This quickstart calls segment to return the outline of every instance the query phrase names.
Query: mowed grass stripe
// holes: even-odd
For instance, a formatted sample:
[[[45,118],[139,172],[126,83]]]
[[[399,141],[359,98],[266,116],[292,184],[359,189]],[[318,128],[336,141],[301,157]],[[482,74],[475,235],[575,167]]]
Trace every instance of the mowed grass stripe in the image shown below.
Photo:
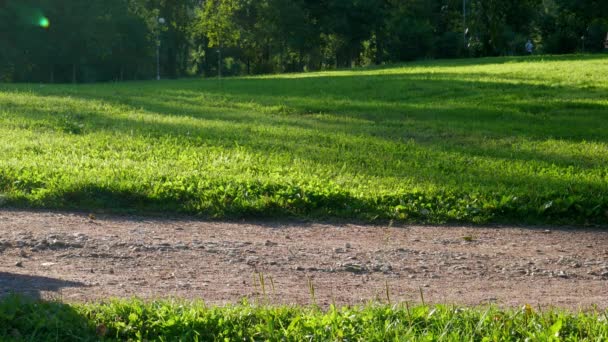
[[[608,79],[608,57],[597,55],[570,57],[497,58],[413,63],[386,68],[215,80],[189,80],[87,85],[0,85],[0,203],[11,206],[142,212],[176,211],[217,218],[274,217],[342,218],[368,221],[443,222],[607,223],[608,219]]]

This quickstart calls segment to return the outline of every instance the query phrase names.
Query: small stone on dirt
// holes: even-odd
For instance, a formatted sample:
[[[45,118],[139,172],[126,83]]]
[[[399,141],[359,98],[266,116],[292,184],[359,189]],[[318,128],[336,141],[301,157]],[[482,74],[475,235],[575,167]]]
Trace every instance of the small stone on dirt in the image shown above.
[[[17,267],[23,267],[23,265],[22,261],[19,261],[15,263],[14,266]]]
[[[267,247],[273,247],[278,245],[278,243],[273,242],[269,240],[266,240],[265,245]]]
[[[246,258],[246,264],[252,266],[257,264],[259,259],[258,257],[251,256]]]
[[[345,264],[343,265],[343,269],[344,271],[353,273],[358,274],[363,273],[367,271],[365,267],[359,264],[349,263],[350,264]]]

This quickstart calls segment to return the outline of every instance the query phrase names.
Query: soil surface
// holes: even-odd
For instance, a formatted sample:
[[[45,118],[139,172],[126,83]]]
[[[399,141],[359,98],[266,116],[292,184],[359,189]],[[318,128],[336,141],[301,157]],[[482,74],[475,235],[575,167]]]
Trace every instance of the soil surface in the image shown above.
[[[387,302],[387,292],[391,302],[406,301],[419,304],[423,293],[425,302],[464,305],[481,305],[492,304],[504,307],[519,307],[525,304],[573,309],[587,309],[595,305],[602,309],[608,308],[608,230],[574,229],[435,227],[412,226],[394,227],[289,223],[222,223],[180,219],[176,220],[62,213],[12,211],[0,211],[0,295],[15,292],[46,298],[58,298],[68,302],[101,301],[111,297],[153,299],[170,298],[200,299],[212,304],[234,303],[246,297],[251,301],[274,304],[360,304],[375,300]]]

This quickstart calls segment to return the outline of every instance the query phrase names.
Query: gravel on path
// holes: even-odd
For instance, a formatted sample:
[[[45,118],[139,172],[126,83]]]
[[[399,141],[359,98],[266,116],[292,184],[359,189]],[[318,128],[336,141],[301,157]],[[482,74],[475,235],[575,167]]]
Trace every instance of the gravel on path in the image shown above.
[[[507,227],[435,227],[413,226],[393,227],[284,222],[230,223],[198,221],[193,219],[163,219],[144,217],[99,216],[71,213],[0,210],[0,296],[17,292],[45,298],[59,298],[67,302],[83,302],[122,298],[158,299],[163,298],[200,299],[211,304],[235,303],[246,297],[251,301],[274,304],[358,304],[373,301],[419,303],[422,291],[425,302],[462,305],[496,305],[506,307],[534,306],[579,309],[608,307],[608,231],[576,228],[551,229]]]

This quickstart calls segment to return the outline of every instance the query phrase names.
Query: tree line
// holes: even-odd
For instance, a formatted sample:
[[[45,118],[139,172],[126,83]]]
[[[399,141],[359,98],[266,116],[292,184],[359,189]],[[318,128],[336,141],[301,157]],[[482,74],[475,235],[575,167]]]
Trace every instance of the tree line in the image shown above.
[[[55,82],[74,82],[115,81],[153,78],[156,73],[157,57],[163,77],[174,78],[192,75],[239,75],[309,71],[388,63],[430,58],[454,58],[526,54],[525,44],[530,39],[538,52],[549,53],[602,52],[608,29],[608,1],[604,0],[86,0],[0,0],[0,81]]]

